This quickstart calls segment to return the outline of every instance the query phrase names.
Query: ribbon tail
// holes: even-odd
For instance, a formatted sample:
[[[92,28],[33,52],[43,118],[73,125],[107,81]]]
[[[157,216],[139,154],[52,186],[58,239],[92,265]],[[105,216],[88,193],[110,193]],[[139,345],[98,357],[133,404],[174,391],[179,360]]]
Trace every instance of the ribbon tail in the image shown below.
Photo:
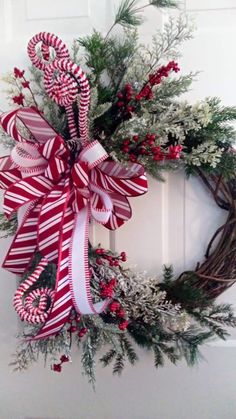
[[[59,248],[58,265],[55,289],[55,297],[51,311],[45,323],[36,336],[32,337],[31,341],[50,337],[60,331],[69,318],[71,310],[73,307],[73,302],[71,296],[69,280],[69,268],[68,264],[70,243],[72,234],[74,227],[74,214],[68,205],[69,193],[67,198],[65,201],[62,222],[62,227],[59,242]]]
[[[21,275],[25,272],[35,253],[37,246],[37,231],[38,219],[40,211],[41,205],[41,201],[37,203],[34,201],[27,210],[23,217],[21,224],[15,236],[8,252],[2,265],[6,269],[13,273]]]
[[[74,306],[77,312],[81,314],[98,314],[104,311],[109,303],[109,300],[104,300],[95,304],[93,304],[90,288],[90,275],[88,257],[88,239],[89,217],[89,210],[87,206],[77,214],[76,217],[74,229],[70,247],[69,260],[69,268],[70,288]]]

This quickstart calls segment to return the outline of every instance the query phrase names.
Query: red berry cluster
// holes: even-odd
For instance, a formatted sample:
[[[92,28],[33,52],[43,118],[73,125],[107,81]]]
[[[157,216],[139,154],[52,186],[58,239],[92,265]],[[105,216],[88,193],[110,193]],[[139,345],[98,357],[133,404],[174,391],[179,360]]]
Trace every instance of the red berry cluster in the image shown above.
[[[68,332],[72,334],[77,332],[79,338],[83,337],[87,332],[87,328],[83,327],[84,328],[80,328],[80,322],[81,318],[80,315],[72,312],[69,321],[70,326],[69,327],[67,330]]]
[[[121,262],[125,262],[126,260],[126,254],[125,252],[121,252],[119,256],[110,255],[110,254],[105,251],[105,249],[101,248],[97,248],[95,252],[99,257],[96,258],[96,263],[99,265],[103,265],[106,261],[112,268],[113,266],[118,267],[120,263]]]
[[[124,319],[126,314],[121,305],[118,301],[114,300],[110,305],[109,308],[110,312],[117,318],[118,318],[120,322],[118,327],[119,327],[120,330],[125,330],[127,327],[129,323],[128,320]]]
[[[169,146],[168,151],[162,150],[160,146],[155,146],[156,134],[147,133],[144,138],[138,135],[135,135],[131,137],[124,139],[122,143],[122,151],[126,154],[128,154],[129,160],[132,162],[136,162],[140,156],[152,156],[153,160],[160,161],[166,159],[176,159],[180,158],[180,153],[182,149],[182,145],[173,145]]]
[[[165,66],[161,66],[154,74],[150,74],[149,76],[149,80],[141,90],[135,97],[136,101],[140,101],[142,99],[151,100],[153,97],[152,87],[161,83],[161,82],[164,77],[168,77],[170,72],[173,71],[176,73],[181,70],[180,69],[175,61],[171,61]]]
[[[111,298],[113,296],[115,285],[116,287],[116,280],[117,279],[113,278],[111,280],[106,283],[102,281],[101,283],[100,281],[100,290],[101,288],[100,296],[103,298]]]
[[[124,139],[122,145],[122,151],[127,154],[129,154],[129,160],[132,162],[136,162],[139,156],[149,155],[156,152],[156,149],[155,144],[156,136],[157,135],[148,133],[144,138],[140,137],[139,135],[135,135],[129,138]]]
[[[62,368],[62,364],[70,361],[69,357],[65,355],[62,355],[60,359],[60,363],[56,364],[53,364],[52,366],[52,370],[56,372],[61,372]]]
[[[131,84],[130,83],[126,83],[128,84],[125,84],[124,89],[123,91],[119,91],[117,94],[118,101],[116,102],[117,107],[131,115],[134,110],[134,107],[130,105],[130,103],[132,99],[133,93],[133,89]]]

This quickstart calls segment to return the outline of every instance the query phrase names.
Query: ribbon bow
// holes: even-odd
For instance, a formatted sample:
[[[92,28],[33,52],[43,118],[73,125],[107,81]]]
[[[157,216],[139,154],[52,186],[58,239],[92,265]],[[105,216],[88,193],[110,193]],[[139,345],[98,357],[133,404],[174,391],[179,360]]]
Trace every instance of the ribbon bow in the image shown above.
[[[34,339],[45,338],[58,332],[69,318],[72,307],[80,314],[101,313],[108,304],[107,300],[93,304],[90,289],[90,278],[88,256],[88,233],[89,221],[92,219],[110,229],[116,229],[131,217],[131,210],[127,197],[137,196],[147,192],[147,182],[142,165],[134,163],[125,168],[110,159],[98,140],[88,143],[86,120],[88,106],[89,90],[85,76],[80,69],[68,60],[57,58],[52,64],[45,67],[45,77],[51,74],[54,69],[68,72],[67,82],[73,74],[79,77],[81,90],[79,128],[82,135],[82,149],[73,163],[71,153],[64,140],[49,124],[35,108],[22,108],[1,115],[0,120],[3,129],[17,141],[10,156],[0,158],[0,187],[5,189],[4,202],[4,212],[9,218],[16,210],[20,216],[20,224],[4,262],[3,267],[17,274],[23,274],[27,269],[35,253],[39,251],[43,258],[34,272],[27,280],[27,284],[15,294],[14,304],[21,318],[32,323],[37,323],[43,320],[44,324]],[[37,280],[42,271],[49,262],[57,264],[56,283],[54,293],[50,293],[51,305],[47,314],[39,312],[35,317],[31,306],[29,315],[25,313],[27,306],[23,307],[19,300],[30,285]],[[19,120],[29,131],[29,138],[23,137],[18,128]],[[75,139],[76,127],[68,116],[71,135]],[[50,38],[43,33],[40,38],[46,45],[50,44]],[[41,304],[46,310],[48,296],[44,296]],[[27,299],[27,304],[32,303],[33,296]],[[70,103],[65,105],[67,113]],[[57,92],[61,85],[57,82]],[[20,214],[22,208],[25,215]],[[71,100],[74,101],[74,92]],[[73,90],[75,81],[73,77]]]

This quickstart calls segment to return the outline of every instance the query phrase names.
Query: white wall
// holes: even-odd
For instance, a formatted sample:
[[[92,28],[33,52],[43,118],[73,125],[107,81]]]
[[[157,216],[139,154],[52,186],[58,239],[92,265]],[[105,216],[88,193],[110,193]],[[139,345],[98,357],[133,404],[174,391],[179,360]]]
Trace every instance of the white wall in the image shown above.
[[[176,368],[170,365],[158,371],[154,370],[151,354],[140,352],[140,362],[136,368],[128,367],[121,378],[113,378],[109,369],[104,370],[98,366],[97,392],[93,392],[80,372],[80,362],[77,353],[73,357],[73,363],[65,366],[62,374],[54,374],[40,364],[23,374],[13,373],[8,364],[16,343],[14,338],[18,325],[11,303],[15,287],[15,277],[1,269],[0,294],[0,419],[40,419],[189,419],[234,419],[236,407],[235,395],[236,359],[236,342],[233,338],[223,345],[217,343],[204,349],[204,356],[208,361],[191,370],[183,364]],[[178,272],[187,267],[191,268],[202,258],[207,240],[226,215],[214,207],[211,200],[196,179],[187,182],[182,174],[168,175],[165,185],[150,179],[150,190],[146,196],[133,200],[134,218],[115,235],[116,248],[128,251],[130,263],[146,269],[151,273],[160,272],[162,263],[174,263]],[[119,4],[118,0],[72,0],[52,2],[44,0],[0,0],[0,63],[1,73],[16,66],[27,66],[26,44],[31,35],[41,30],[53,31],[69,42],[76,36],[91,32],[93,26],[104,31],[110,24],[113,4]],[[192,70],[203,70],[188,98],[195,101],[209,95],[220,95],[226,104],[235,104],[235,78],[236,54],[233,44],[236,34],[235,20],[236,14],[236,0],[187,0],[185,5],[189,13],[196,16],[198,28],[195,38],[184,49],[184,55],[180,62],[183,73]],[[142,40],[149,41],[152,29],[162,24],[163,14],[149,11],[147,21],[142,31]],[[109,236],[104,230],[96,229],[95,239],[109,245]],[[236,302],[236,292],[233,287],[221,299]],[[2,240],[0,250],[2,258],[8,248],[9,240]],[[7,107],[4,98],[0,96],[0,109]]]

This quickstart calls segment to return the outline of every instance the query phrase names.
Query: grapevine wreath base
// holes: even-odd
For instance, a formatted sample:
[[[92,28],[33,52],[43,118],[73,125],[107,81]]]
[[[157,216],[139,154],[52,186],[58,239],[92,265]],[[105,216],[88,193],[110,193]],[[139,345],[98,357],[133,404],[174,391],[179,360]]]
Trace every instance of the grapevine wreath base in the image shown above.
[[[124,0],[117,11],[114,23],[105,37],[96,30],[90,35],[75,41],[71,55],[63,42],[53,34],[42,32],[34,36],[28,44],[28,53],[33,65],[29,70],[31,75],[17,68],[3,79],[8,83],[7,96],[16,105],[15,109],[1,115],[1,142],[11,149],[10,155],[0,160],[0,183],[5,192],[0,228],[7,235],[16,234],[3,266],[20,277],[20,283],[14,297],[14,306],[25,327],[12,363],[17,370],[25,369],[42,355],[54,371],[60,372],[65,363],[71,360],[71,349],[73,341],[78,345],[84,371],[90,382],[95,383],[95,361],[97,353],[102,354],[100,360],[104,366],[113,363],[113,373],[120,374],[127,361],[133,364],[137,361],[136,344],[154,353],[155,367],[163,366],[165,357],[175,364],[183,358],[192,366],[200,357],[199,347],[213,337],[224,339],[228,336],[226,326],[236,327],[236,319],[230,304],[218,304],[214,299],[236,281],[236,187],[235,178],[236,158],[234,150],[235,132],[230,122],[236,120],[236,108],[222,106],[218,98],[209,98],[194,105],[179,101],[181,94],[186,92],[195,77],[193,73],[179,76],[178,47],[193,34],[186,18],[170,19],[163,31],[154,35],[152,48],[139,45],[136,27],[142,23],[142,7],[138,7],[137,1]],[[163,267],[163,278],[150,277],[127,268],[125,252],[117,254],[100,246],[92,247],[88,239],[88,224],[92,219],[110,229],[118,228],[131,217],[131,208],[127,197],[137,196],[148,191],[144,169],[161,182],[164,170],[177,170],[183,167],[188,175],[197,175],[219,207],[227,213],[226,223],[218,229],[207,246],[205,260],[197,265],[195,270],[184,272],[176,279],[171,265]],[[175,2],[166,0],[151,0],[145,7],[175,7]],[[120,38],[111,34],[115,25],[124,26],[124,32]],[[88,78],[77,63],[82,61],[88,70]]]

